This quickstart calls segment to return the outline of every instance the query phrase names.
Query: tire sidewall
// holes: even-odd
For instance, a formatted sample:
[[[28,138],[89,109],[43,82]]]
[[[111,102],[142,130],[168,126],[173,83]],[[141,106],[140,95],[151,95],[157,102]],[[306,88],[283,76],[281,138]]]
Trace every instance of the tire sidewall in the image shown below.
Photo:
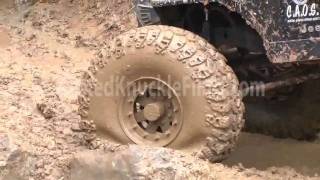
[[[111,84],[114,94],[104,94],[101,88],[97,88],[95,93],[99,96],[92,96],[90,101],[93,106],[89,109],[95,109],[95,113],[90,113],[90,119],[95,119],[101,132],[108,132],[109,137],[113,137],[121,143],[134,143],[124,132],[120,124],[119,109],[122,106],[124,94],[129,84],[142,77],[154,78],[158,78],[170,85],[178,96],[182,107],[182,116],[179,120],[183,121],[181,130],[178,135],[168,146],[178,149],[185,149],[185,147],[192,147],[202,143],[210,131],[207,127],[205,123],[206,114],[211,111],[204,96],[204,89],[189,76],[193,73],[182,63],[177,61],[174,56],[169,54],[163,55],[155,54],[151,47],[142,49],[131,49],[120,59],[112,59],[108,66],[98,72],[96,76],[97,80],[101,85],[98,86],[109,89]]]

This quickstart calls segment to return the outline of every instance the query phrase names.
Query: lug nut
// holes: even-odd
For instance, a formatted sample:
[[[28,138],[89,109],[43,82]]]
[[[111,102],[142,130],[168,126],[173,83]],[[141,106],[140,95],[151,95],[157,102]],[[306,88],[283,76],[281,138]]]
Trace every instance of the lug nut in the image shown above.
[[[169,132],[167,132],[165,133],[166,137],[168,137],[172,134]]]
[[[173,124],[173,126],[177,126],[178,125],[177,121],[174,121]]]
[[[146,128],[147,128],[149,124],[145,121],[143,121],[141,122],[143,127]]]
[[[137,103],[135,104],[137,112],[141,112],[141,107],[142,107],[140,103]]]
[[[145,139],[148,137],[147,133],[146,135],[145,133],[142,137]]]

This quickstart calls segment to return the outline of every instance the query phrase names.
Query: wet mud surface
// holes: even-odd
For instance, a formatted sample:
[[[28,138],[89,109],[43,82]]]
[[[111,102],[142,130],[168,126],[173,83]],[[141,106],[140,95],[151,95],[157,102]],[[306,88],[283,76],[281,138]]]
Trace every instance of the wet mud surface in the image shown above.
[[[223,162],[223,164],[230,165],[236,165],[240,163],[246,168],[256,168],[260,170],[266,170],[272,167],[285,168],[291,168],[295,170],[300,173],[307,175],[311,175],[320,174],[320,157],[317,155],[320,150],[320,141],[316,142],[304,142],[291,139],[278,139],[267,136],[257,134],[243,133],[240,138],[238,147],[235,151],[230,157],[230,158]]]

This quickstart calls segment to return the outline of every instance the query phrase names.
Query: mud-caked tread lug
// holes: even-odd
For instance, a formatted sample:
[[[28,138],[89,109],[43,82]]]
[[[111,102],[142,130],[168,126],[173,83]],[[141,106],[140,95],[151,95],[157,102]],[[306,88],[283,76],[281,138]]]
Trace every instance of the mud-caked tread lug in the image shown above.
[[[110,63],[107,61],[119,60],[126,55],[126,48],[133,48],[142,49],[146,47],[153,47],[156,55],[164,55],[171,52],[171,56],[175,56],[177,61],[182,63],[186,69],[190,69],[190,78],[194,80],[199,86],[202,86],[208,96],[205,97],[208,103],[206,109],[212,110],[206,116],[206,125],[211,131],[202,147],[199,147],[198,156],[214,162],[219,161],[227,157],[233,149],[237,140],[244,123],[243,115],[244,111],[244,106],[242,102],[242,98],[238,86],[238,79],[226,63],[226,58],[217,51],[214,47],[201,37],[192,33],[178,28],[159,25],[161,26],[148,26],[130,31],[114,39],[109,47],[103,52],[105,61],[94,61],[89,68],[89,74],[94,76],[97,72]],[[89,93],[82,90],[79,99],[79,110],[85,119],[89,110]],[[82,81],[82,86],[94,88],[92,77]]]

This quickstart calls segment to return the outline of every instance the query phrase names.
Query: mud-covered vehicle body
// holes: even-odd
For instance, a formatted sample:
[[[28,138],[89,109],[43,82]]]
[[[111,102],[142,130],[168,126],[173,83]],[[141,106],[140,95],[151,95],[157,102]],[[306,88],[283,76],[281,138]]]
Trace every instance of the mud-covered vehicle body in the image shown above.
[[[304,87],[295,86],[309,80],[319,78],[320,40],[320,0],[281,0],[277,1],[241,0],[207,0],[203,1],[195,0],[144,0],[135,2],[135,8],[139,23],[142,26],[153,24],[163,24],[182,28],[197,34],[208,40],[213,45],[228,59],[228,63],[233,69],[242,83],[242,87],[251,86],[244,91],[244,95],[259,96],[263,94],[264,98],[246,98],[247,108],[247,130],[262,133],[279,137],[291,137],[299,139],[313,139],[320,129],[318,118],[312,110],[311,106],[318,106],[311,97],[319,93],[311,89],[319,89],[318,82],[312,81]],[[269,99],[282,99],[286,100],[277,104]],[[298,118],[296,112],[299,112],[304,115]],[[304,116],[309,113],[314,115]],[[284,107],[291,110],[287,111]],[[260,91],[262,87],[264,92]]]
[[[83,119],[95,122],[100,135],[114,142],[123,144],[132,143],[155,146],[161,146],[194,152],[203,158],[216,161],[226,158],[234,148],[244,124],[244,112],[243,95],[251,95],[246,98],[248,123],[246,127],[254,126],[258,123],[250,123],[252,113],[270,131],[280,132],[279,136],[294,136],[298,138],[313,137],[318,127],[299,118],[294,113],[308,114],[307,121],[318,117],[310,116],[310,109],[303,109],[306,99],[301,96],[306,88],[298,86],[309,79],[319,79],[320,39],[320,9],[318,0],[283,0],[277,1],[237,0],[198,1],[194,0],[136,0],[135,10],[140,27],[127,32],[106,43],[98,54],[98,58],[93,59],[89,68],[82,79],[79,112]],[[317,95],[319,88],[313,88]],[[293,127],[295,121],[301,122]],[[273,116],[266,116],[269,112]],[[316,98],[310,97],[316,102]]]
[[[273,63],[300,62],[305,61],[320,60],[320,6],[320,1],[316,0],[287,0],[273,1],[269,0],[265,1],[255,0],[207,0],[207,2],[195,0],[143,0],[136,2],[136,11],[141,25],[159,24],[164,24],[183,28],[198,34],[203,33],[203,23],[208,20],[209,28],[209,34],[207,37],[213,44],[218,45],[225,44],[244,49],[249,52],[258,53],[267,53],[269,60]]]

